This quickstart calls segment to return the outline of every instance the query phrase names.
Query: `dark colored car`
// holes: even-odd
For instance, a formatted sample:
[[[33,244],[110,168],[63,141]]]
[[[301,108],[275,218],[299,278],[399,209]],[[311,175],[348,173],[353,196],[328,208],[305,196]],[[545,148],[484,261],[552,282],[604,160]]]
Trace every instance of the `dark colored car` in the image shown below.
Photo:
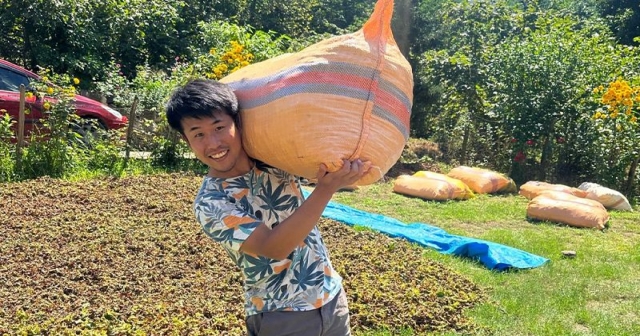
[[[6,110],[13,119],[17,121],[18,119],[20,96],[19,88],[22,83],[28,88],[30,84],[30,80],[39,80],[40,76],[19,66],[4,60],[0,59],[0,110]],[[94,124],[106,130],[117,129],[127,126],[127,117],[106,105],[99,102],[80,95],[75,95],[75,101],[76,113],[86,122],[80,123],[90,128],[78,129],[79,133],[87,132]],[[30,113],[25,116],[25,133],[29,134],[34,127],[42,127],[42,122],[45,115],[43,112],[43,99],[25,101],[25,108],[29,109]]]

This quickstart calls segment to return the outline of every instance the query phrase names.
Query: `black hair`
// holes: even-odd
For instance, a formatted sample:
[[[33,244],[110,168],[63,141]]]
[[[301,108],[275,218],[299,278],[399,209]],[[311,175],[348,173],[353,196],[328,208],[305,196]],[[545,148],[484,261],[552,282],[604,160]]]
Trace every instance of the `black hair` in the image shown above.
[[[183,86],[175,89],[172,94],[166,106],[166,114],[169,125],[175,130],[184,135],[184,131],[181,122],[184,118],[195,118],[199,119],[209,117],[213,117],[215,113],[222,112],[230,116],[233,120],[236,126],[240,127],[240,117],[237,98],[232,89],[227,85],[217,81],[205,79],[196,79],[189,82]]]

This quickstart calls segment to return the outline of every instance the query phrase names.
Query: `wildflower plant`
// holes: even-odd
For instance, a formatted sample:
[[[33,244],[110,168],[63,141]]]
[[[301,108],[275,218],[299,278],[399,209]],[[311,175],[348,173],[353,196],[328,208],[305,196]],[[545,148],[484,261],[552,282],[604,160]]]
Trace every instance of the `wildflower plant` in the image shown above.
[[[640,114],[640,86],[633,86],[626,80],[620,78],[615,81],[608,84],[608,87],[600,86],[595,88],[593,92],[597,99],[602,105],[593,116],[593,119],[602,124],[613,128],[618,132],[623,132],[628,131],[637,133],[638,127],[638,117]]]
[[[592,117],[601,138],[601,145],[606,153],[605,158],[607,166],[611,169],[616,169],[612,175],[617,175],[619,179],[626,176],[628,183],[634,179],[640,157],[640,124],[638,120],[640,116],[640,85],[636,85],[622,78],[618,78],[607,85],[600,85],[593,90],[593,98],[599,106]]]
[[[6,110],[0,109],[0,181],[10,181],[14,167],[15,147],[11,145],[10,140],[15,137],[11,126],[17,122],[11,118],[11,117]]]
[[[27,101],[42,101],[41,111],[25,111],[25,113],[43,113],[42,125],[34,125],[33,131],[26,138],[28,144],[24,152],[22,164],[17,174],[21,178],[29,178],[47,175],[54,177],[63,176],[65,172],[73,168],[76,155],[73,145],[81,141],[70,126],[80,120],[75,111],[74,103],[76,92],[76,86],[80,83],[79,79],[66,75],[58,75],[46,69],[40,72],[41,80],[30,82],[30,90],[26,96]]]
[[[205,76],[208,78],[218,80],[229,74],[249,65],[254,60],[254,55],[248,51],[245,47],[237,41],[230,41],[229,44],[225,50],[219,51],[215,48],[211,48],[208,54],[201,57],[200,60],[205,70]]]

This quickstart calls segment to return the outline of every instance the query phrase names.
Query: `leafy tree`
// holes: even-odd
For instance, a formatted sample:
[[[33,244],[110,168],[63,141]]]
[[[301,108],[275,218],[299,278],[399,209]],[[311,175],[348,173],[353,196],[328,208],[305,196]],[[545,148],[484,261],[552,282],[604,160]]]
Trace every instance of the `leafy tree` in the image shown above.
[[[527,30],[522,36],[516,36],[499,45],[491,59],[492,84],[490,88],[492,94],[491,99],[496,115],[501,118],[505,133],[512,137],[512,158],[520,157],[512,162],[512,171],[517,179],[535,178],[539,179],[556,178],[574,183],[579,179],[590,178],[601,178],[605,173],[602,166],[604,151],[616,151],[615,147],[599,147],[600,137],[590,121],[594,108],[591,98],[591,91],[596,83],[606,83],[622,72],[632,69],[626,49],[612,43],[607,28],[593,21],[580,21],[570,16],[564,16],[551,13],[541,14],[534,29]],[[610,167],[605,174],[622,174]]]
[[[636,0],[602,0],[600,6],[599,5],[601,15],[608,19],[610,28],[613,30],[620,43],[628,45],[638,45],[638,42],[633,40],[640,35],[640,3]]]
[[[310,29],[319,34],[327,33],[334,34],[341,34],[347,32],[351,32],[361,28],[364,23],[371,13],[375,2],[368,0],[319,0],[313,10],[313,18],[310,24]]]
[[[86,0],[72,1],[57,1],[37,0],[33,1],[13,0],[0,3],[3,9],[0,13],[0,24],[3,32],[8,32],[0,41],[8,59],[19,61],[24,65],[35,70],[37,65],[49,65],[61,72],[94,68],[99,67],[100,61],[95,59],[91,53],[97,43],[94,39],[102,39],[93,34],[91,15],[92,10],[90,1]]]
[[[277,0],[273,1],[259,0],[248,1],[246,6],[240,11],[237,22],[241,25],[249,25],[254,27],[258,30],[269,31],[273,31],[295,37],[299,37],[309,35],[311,31],[308,23],[312,21],[314,9],[319,5],[319,0]]]
[[[431,132],[442,146],[445,153],[457,148],[456,158],[463,163],[467,163],[471,145],[479,143],[472,140],[473,131],[478,128],[480,122],[493,122],[485,112],[486,104],[486,86],[489,74],[487,70],[488,58],[493,48],[501,39],[518,30],[522,17],[504,2],[485,0],[442,4],[439,15],[442,21],[440,25],[441,35],[433,39],[443,46],[442,50],[429,50],[423,54],[418,73],[420,83],[428,83],[431,92],[440,92],[436,115],[429,116],[421,115],[422,120],[412,119],[417,123],[429,123],[433,126]]]

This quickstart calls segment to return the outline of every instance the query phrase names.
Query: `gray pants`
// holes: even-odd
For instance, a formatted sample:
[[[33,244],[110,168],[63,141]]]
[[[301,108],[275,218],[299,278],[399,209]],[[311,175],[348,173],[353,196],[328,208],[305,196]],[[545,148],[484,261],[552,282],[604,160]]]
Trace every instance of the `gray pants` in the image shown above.
[[[350,323],[347,299],[344,290],[341,290],[339,294],[331,301],[319,309],[308,311],[295,312],[281,311],[261,313],[247,317],[246,320],[247,331],[249,336],[350,336]]]

